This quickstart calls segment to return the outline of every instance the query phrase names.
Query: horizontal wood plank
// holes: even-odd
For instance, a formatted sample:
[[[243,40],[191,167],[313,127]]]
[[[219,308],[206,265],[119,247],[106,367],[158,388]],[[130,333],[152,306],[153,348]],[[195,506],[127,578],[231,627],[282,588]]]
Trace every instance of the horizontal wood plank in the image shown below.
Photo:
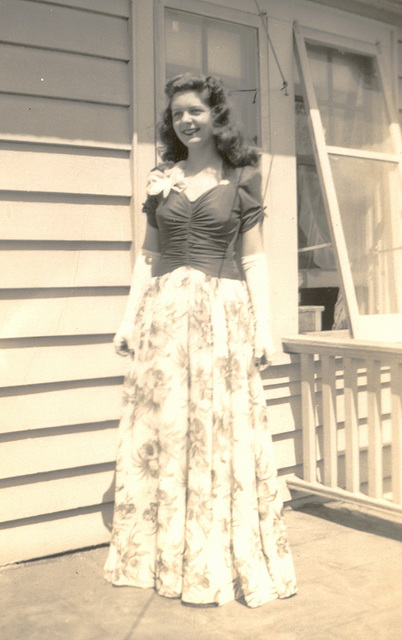
[[[56,144],[117,149],[130,149],[131,144],[130,135],[130,116],[128,108],[124,106],[115,106],[21,95],[0,94],[0,110],[2,114],[0,121],[0,140],[5,140],[38,143]]]
[[[98,13],[123,17],[129,17],[130,13],[129,6],[129,0],[46,0],[47,3],[53,5],[61,5]]]
[[[114,500],[114,463],[109,465],[102,465],[79,470],[75,474],[59,472],[45,474],[36,477],[34,481],[7,486],[0,482],[0,487],[2,498],[0,505],[0,522],[4,522],[64,511],[110,502]]]
[[[351,339],[349,336],[345,337],[343,331],[324,332],[307,335],[300,335],[289,337],[283,337],[282,341],[285,352],[295,354],[307,353],[332,356],[338,360],[342,357],[346,357],[355,358],[362,361],[368,358],[380,360],[383,366],[401,358],[402,352],[402,345],[399,343],[382,342],[367,340]],[[389,314],[389,316],[398,319],[398,314]],[[336,334],[341,334],[339,339]]]
[[[56,518],[48,521],[38,518],[20,526],[0,529],[0,565],[18,562],[96,545],[109,542],[110,538],[110,531],[104,522],[110,522],[112,517],[113,505],[107,504],[87,513],[73,512],[67,512],[64,518]],[[107,553],[105,549],[105,561]]]
[[[43,247],[42,243],[38,243],[36,248],[19,249],[19,243],[11,250],[3,247],[8,243],[0,243],[0,288],[63,287],[126,286],[130,283],[131,273],[131,259],[129,249],[122,242],[122,248],[104,248],[94,243],[93,249],[84,246],[80,249],[74,242],[70,248],[64,243],[59,249]]]
[[[77,54],[58,52],[5,44],[0,44],[0,58],[2,62],[0,69],[0,91],[5,92],[46,97],[70,99],[126,106],[130,104],[128,70],[126,62],[93,57]]]
[[[297,362],[283,365],[269,367],[269,368],[262,372],[262,378],[264,386],[281,385],[291,384],[291,383],[300,381],[300,363],[298,359]]]
[[[47,435],[47,430],[35,432],[35,437],[5,441],[1,442],[2,456],[2,462],[0,472],[0,479],[24,477],[28,475],[48,472],[113,462],[115,460],[117,443],[117,431],[116,424],[112,422],[110,428],[97,428],[97,424],[90,430],[63,433],[62,431],[56,435]]]
[[[7,522],[11,520],[17,520],[95,505],[108,504],[107,509],[114,500],[114,468],[107,468],[109,464],[98,467],[89,468],[85,475],[79,471],[77,475],[62,477],[63,473],[51,474],[46,474],[38,481],[29,485],[23,484],[1,488],[2,498],[0,505],[0,522]],[[290,499],[289,495],[284,495],[286,491],[286,477],[280,476],[279,481],[280,488],[284,499]]]
[[[2,387],[8,387],[31,384],[39,384],[55,382],[113,377],[124,375],[128,364],[128,359],[119,357],[115,354],[112,343],[112,335],[110,341],[97,343],[81,344],[69,343],[67,339],[58,339],[63,344],[54,346],[43,346],[39,340],[36,346],[4,349],[0,349],[0,369],[2,373],[0,383]]]
[[[58,201],[56,196],[45,199],[44,195],[35,196],[39,201],[31,201],[17,193],[0,196],[0,236],[2,240],[95,241],[123,241],[128,242],[132,241],[131,211],[126,198],[119,199],[122,204],[115,204],[112,199],[105,200],[99,197],[97,202],[88,201],[83,198],[78,198],[74,201],[74,196],[70,196],[72,201],[68,202],[66,196]]]
[[[95,381],[42,385],[36,385],[11,389],[6,396],[0,389],[0,434],[7,434],[38,429],[46,429],[78,424],[83,424],[115,420],[119,419],[121,413],[122,399],[122,377]]]
[[[267,412],[271,435],[275,435],[289,433],[301,428],[301,400],[300,396],[295,396],[273,402],[268,399],[267,404]]]
[[[294,382],[289,382],[284,384],[278,383],[274,385],[264,385],[265,394],[268,402],[271,401],[275,401],[283,399],[288,399],[289,397],[300,396],[301,390],[301,384],[299,380]]]
[[[23,0],[2,0],[0,7],[0,41],[49,49],[63,50],[119,59],[128,60],[130,56],[127,25],[126,19],[79,11],[63,6],[56,6]]]
[[[93,295],[82,296],[72,295],[59,295],[58,291],[45,297],[41,290],[35,290],[35,296],[0,299],[0,339],[43,336],[83,335],[110,334],[116,331],[123,315],[128,293],[118,295],[96,295],[96,289]]]
[[[274,454],[276,463],[278,470],[290,467],[303,463],[302,450],[302,433],[300,429],[289,434],[286,434],[286,437],[280,436],[274,437],[273,442]]]
[[[117,441],[117,422],[103,423],[106,428],[99,428],[99,424],[88,425],[83,431],[81,425],[76,431],[74,427],[47,430],[31,431],[28,436],[23,433],[12,439],[5,437],[1,443],[2,453],[2,463],[0,471],[0,478],[20,478],[28,475],[81,467],[99,464],[110,463],[115,460]],[[297,431],[285,438],[275,439],[273,444],[277,467],[284,468],[302,463],[301,444],[301,431]]]
[[[118,196],[130,196],[132,192],[130,170],[127,152],[97,150],[92,152],[88,150],[82,151],[63,148],[25,145],[13,145],[9,143],[2,143],[0,147],[0,190],[37,192]]]

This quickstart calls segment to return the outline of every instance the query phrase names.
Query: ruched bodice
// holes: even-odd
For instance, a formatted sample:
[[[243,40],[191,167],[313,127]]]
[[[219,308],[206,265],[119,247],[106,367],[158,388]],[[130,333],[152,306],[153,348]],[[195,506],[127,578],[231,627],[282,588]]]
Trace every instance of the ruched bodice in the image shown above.
[[[203,193],[195,201],[190,201],[183,190],[179,191],[171,189],[166,197],[158,196],[149,196],[144,206],[150,225],[159,229],[161,257],[154,275],[160,276],[182,266],[187,266],[198,269],[211,276],[238,279],[242,278],[236,262],[235,247],[238,236],[259,222],[264,214],[260,194],[260,174],[250,167],[237,171],[232,180],[225,180]]]

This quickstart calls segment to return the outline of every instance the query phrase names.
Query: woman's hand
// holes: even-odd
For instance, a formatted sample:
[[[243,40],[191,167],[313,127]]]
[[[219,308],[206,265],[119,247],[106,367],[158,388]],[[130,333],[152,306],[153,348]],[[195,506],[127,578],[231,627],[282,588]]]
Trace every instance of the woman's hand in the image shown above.
[[[267,323],[262,320],[257,320],[255,326],[254,353],[254,359],[255,365],[261,369],[264,369],[273,364],[273,359],[276,352],[275,345],[271,333],[267,327]]]
[[[134,351],[132,342],[132,338],[134,326],[133,322],[124,320],[121,324],[115,336],[114,335],[113,343],[116,354],[126,357],[129,353],[132,357],[134,355]]]

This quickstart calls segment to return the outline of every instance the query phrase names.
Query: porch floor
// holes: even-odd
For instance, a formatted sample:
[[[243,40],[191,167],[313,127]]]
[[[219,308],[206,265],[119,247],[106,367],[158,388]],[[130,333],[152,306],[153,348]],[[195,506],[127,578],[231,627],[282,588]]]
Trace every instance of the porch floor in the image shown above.
[[[178,600],[165,599],[148,590],[112,587],[103,580],[102,569],[106,554],[106,546],[6,567],[0,570],[0,637],[5,640],[294,640],[395,640],[402,637],[402,526],[345,510],[342,504],[311,505],[285,511],[299,585],[299,594],[287,600],[277,600],[252,611],[237,601],[218,608],[196,608],[182,605]]]

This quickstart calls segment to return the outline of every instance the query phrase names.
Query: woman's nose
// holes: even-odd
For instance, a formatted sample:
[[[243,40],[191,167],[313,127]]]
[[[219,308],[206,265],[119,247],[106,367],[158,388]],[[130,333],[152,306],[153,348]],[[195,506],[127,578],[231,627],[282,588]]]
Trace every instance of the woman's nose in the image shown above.
[[[183,123],[187,123],[191,121],[191,114],[189,112],[185,111],[184,111],[181,118],[182,122]]]

